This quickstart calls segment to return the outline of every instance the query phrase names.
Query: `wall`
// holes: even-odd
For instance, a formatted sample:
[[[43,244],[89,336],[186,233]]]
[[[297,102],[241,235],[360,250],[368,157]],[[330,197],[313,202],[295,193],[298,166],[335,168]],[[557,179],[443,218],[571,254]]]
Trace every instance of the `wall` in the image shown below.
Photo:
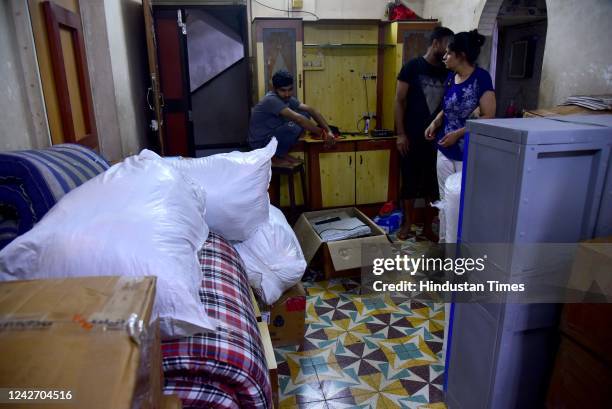
[[[306,13],[297,13],[298,10],[310,12],[316,14],[319,19],[384,19],[385,8],[389,0],[303,0],[303,8],[299,9],[295,9],[296,13],[290,13],[277,11],[264,7],[253,0],[251,2],[252,18],[259,17],[301,17],[305,20],[315,20],[315,17]],[[291,9],[291,0],[258,0],[259,2],[275,8],[284,10]],[[409,6],[417,15],[421,15],[423,11],[423,4],[430,0],[410,0],[406,2]]]
[[[612,93],[612,56],[608,39],[612,38],[612,2],[608,0],[580,0],[552,1],[548,0],[547,4],[548,18],[548,27],[542,72],[539,102],[540,107],[550,107],[561,103],[569,96],[579,94],[597,94]]]
[[[608,38],[612,38],[612,2],[608,0],[546,0],[548,23],[538,106],[549,107],[562,103],[569,95],[594,93],[599,94],[612,92],[612,55],[609,51]],[[470,30],[478,27],[486,5],[500,4],[500,0],[427,0],[424,4],[423,17],[432,17],[440,19],[442,24],[456,31]],[[490,50],[483,49],[479,64],[488,68],[488,57]],[[491,41],[484,45],[490,48]]]
[[[456,32],[473,30],[478,27],[479,22],[486,0],[428,0],[424,2],[424,7],[422,16],[425,18],[436,18],[441,21],[442,25],[447,27]]]
[[[15,26],[13,22],[13,11],[9,2],[0,1],[0,89],[2,96],[0,100],[0,151],[32,148],[33,144],[31,139],[33,132],[30,124],[27,100],[24,88],[25,81],[19,53],[17,49],[17,43]]]
[[[146,88],[148,71],[146,63],[146,44],[144,36],[144,27],[142,5],[142,0],[126,0],[122,1],[105,1],[104,6],[108,36],[108,40],[114,85],[114,89],[121,143],[122,156],[128,156],[138,153],[142,148],[147,146],[147,121],[145,108],[146,104]]]

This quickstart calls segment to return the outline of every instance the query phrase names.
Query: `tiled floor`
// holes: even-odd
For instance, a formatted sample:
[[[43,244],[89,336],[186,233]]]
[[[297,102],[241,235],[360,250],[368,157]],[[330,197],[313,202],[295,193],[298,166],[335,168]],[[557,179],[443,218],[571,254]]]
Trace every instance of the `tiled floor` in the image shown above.
[[[444,332],[444,304],[413,302],[401,294],[395,295],[382,294],[360,295],[357,282],[348,279],[304,283],[308,294],[307,303],[305,340],[302,346],[279,348],[275,349],[278,366],[281,408],[307,408],[311,409],[354,408],[390,409],[395,408],[444,408],[442,388],[443,377],[442,348]],[[417,242],[407,242],[407,246],[420,244]]]

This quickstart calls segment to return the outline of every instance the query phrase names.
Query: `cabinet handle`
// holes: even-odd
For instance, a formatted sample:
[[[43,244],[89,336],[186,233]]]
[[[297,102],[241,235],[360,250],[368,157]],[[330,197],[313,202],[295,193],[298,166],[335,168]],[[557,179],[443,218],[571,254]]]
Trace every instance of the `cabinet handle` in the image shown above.
[[[349,166],[353,165],[352,164],[352,156],[349,156]]]
[[[364,164],[363,163],[363,157],[364,156],[360,155],[360,165]]]

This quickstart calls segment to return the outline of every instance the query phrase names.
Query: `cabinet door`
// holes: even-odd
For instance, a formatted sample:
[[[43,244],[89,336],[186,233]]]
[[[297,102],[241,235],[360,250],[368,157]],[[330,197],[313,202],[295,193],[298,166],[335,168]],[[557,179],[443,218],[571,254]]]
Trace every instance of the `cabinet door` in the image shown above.
[[[319,154],[319,161],[321,184],[322,207],[352,206],[355,202],[355,152],[329,152]]]
[[[293,74],[295,81],[294,95],[303,102],[302,57],[303,32],[302,19],[254,19],[254,35],[256,51],[257,86],[257,96],[260,100],[270,88],[272,75],[279,69],[284,69]]]
[[[356,168],[356,205],[386,202],[388,200],[390,159],[391,153],[388,148],[383,150],[378,150],[360,151],[356,152],[356,159],[357,163]]]

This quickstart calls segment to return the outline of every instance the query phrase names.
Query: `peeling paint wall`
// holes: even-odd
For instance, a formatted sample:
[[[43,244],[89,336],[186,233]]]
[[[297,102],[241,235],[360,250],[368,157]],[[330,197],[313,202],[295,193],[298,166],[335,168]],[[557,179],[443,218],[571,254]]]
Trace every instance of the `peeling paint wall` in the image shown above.
[[[32,133],[26,95],[24,91],[25,80],[22,73],[21,61],[17,47],[16,33],[10,3],[6,1],[0,1],[0,92],[1,96],[0,101],[0,151],[27,149],[32,148]]]
[[[610,40],[612,36],[612,0],[580,0],[552,1],[548,0],[547,4],[548,12],[548,27],[542,72],[539,102],[539,107],[550,107],[563,102],[568,96],[580,94],[595,94],[612,93],[612,54],[610,50]]]

